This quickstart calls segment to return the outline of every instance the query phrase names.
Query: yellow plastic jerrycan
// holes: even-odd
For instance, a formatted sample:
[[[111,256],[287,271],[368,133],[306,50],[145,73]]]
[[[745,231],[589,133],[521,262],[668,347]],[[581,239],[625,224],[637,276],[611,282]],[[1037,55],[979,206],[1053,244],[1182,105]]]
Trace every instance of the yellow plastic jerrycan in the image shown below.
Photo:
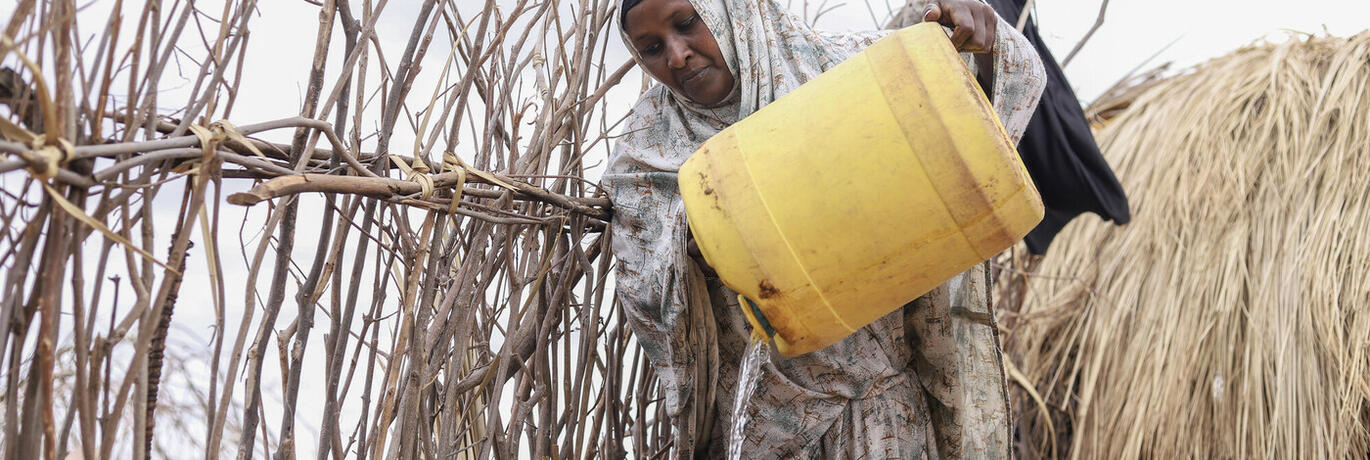
[[[765,329],[784,356],[798,356],[834,343],[1019,241],[1042,219],[1044,209],[1038,193],[988,101],[940,26],[925,23],[898,31],[706,141],[679,169],[679,182],[691,230],[704,257],[725,284],[747,299],[742,306],[754,328]]]

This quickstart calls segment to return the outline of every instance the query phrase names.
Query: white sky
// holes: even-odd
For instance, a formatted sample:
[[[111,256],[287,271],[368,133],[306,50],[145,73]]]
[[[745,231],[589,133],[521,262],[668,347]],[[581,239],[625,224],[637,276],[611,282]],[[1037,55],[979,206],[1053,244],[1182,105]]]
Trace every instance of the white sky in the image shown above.
[[[1286,39],[1291,31],[1349,36],[1370,28],[1370,0],[1301,0],[1296,2],[1269,0],[1111,0],[1104,24],[1065,71],[1082,102],[1088,102],[1151,56],[1160,53],[1148,68],[1169,61],[1182,68],[1216,57],[1263,38],[1278,41]],[[299,0],[274,0],[261,4],[262,15],[253,20],[249,68],[279,68],[283,71],[247,76],[236,116],[246,119],[269,119],[296,114],[304,85],[303,76],[311,55],[317,8]],[[1037,0],[1040,33],[1058,59],[1063,58],[1093,24],[1103,0]],[[869,29],[873,22],[861,0],[850,0],[820,20],[821,27],[837,30]],[[406,37],[418,0],[393,0],[383,16],[377,36],[395,38]],[[903,3],[898,0],[872,0],[877,5],[884,1],[895,7]],[[610,44],[617,54],[624,52],[616,41]],[[799,9],[804,0],[792,0],[794,8]],[[395,43],[397,52],[403,48],[403,43]]]
[[[1348,36],[1370,28],[1370,0],[1303,0],[1296,2],[1270,0],[1111,0],[1104,23],[1065,71],[1084,105],[1155,55],[1140,71],[1173,61],[1175,70],[1194,65],[1262,39],[1286,40],[1295,31]],[[268,72],[249,72],[245,77],[232,120],[238,124],[296,116],[300,107],[317,21],[318,8],[301,0],[271,0],[260,2],[260,15],[252,19],[247,69],[280,69]],[[1102,0],[1036,0],[1039,31],[1057,59],[1063,59],[1096,20]],[[378,24],[378,34],[388,55],[397,56],[402,50],[420,0],[391,0]],[[834,30],[857,30],[874,28],[865,0],[845,0],[844,4],[823,17],[818,26]],[[633,73],[606,98],[621,113],[626,113],[637,94],[641,74]],[[411,98],[427,99],[435,69],[422,71]],[[885,11],[901,6],[904,0],[868,0],[883,23]],[[622,62],[629,57],[619,40],[610,39],[608,63]],[[403,128],[398,129],[393,147],[402,153],[410,145]],[[334,68],[341,59],[340,44],[329,58]],[[262,136],[285,142],[286,130]],[[778,0],[800,10],[805,0]],[[428,59],[445,53],[446,47],[436,44]],[[602,163],[602,159],[589,158],[587,164]],[[325,79],[331,87],[336,72]],[[598,171],[587,171],[591,179],[597,178]],[[814,7],[822,0],[807,0]],[[827,0],[831,4],[840,4],[844,0]],[[98,8],[108,0],[96,0]]]
[[[1183,68],[1222,55],[1263,38],[1278,42],[1287,39],[1289,31],[1349,36],[1366,30],[1370,25],[1370,0],[1310,0],[1288,1],[1264,0],[1113,0],[1109,5],[1105,23],[1071,64],[1065,70],[1083,101],[1091,100],[1144,60],[1175,42],[1156,59],[1155,64],[1172,61]],[[1063,58],[1093,23],[1102,0],[1039,0],[1037,9],[1041,19],[1041,34],[1059,60]]]
[[[1083,103],[1087,103],[1149,57],[1165,49],[1144,71],[1164,62],[1173,62],[1180,67],[1187,67],[1224,54],[1266,37],[1274,41],[1283,41],[1290,31],[1350,36],[1370,28],[1370,0],[1111,0],[1103,24],[1065,71]],[[1063,59],[1094,23],[1103,0],[1036,0],[1040,33],[1057,59]],[[869,14],[858,0],[850,0],[848,5],[824,17],[819,26],[835,29],[867,28],[871,22]],[[902,1],[894,0],[890,4],[901,5]],[[793,0],[797,6],[803,0]]]
[[[1365,29],[1370,22],[1370,0],[1305,0],[1297,2],[1268,0],[1112,0],[1104,25],[1065,71],[1085,103],[1172,42],[1148,68],[1170,60],[1183,67],[1215,57],[1264,37],[1283,41],[1287,30],[1351,35]],[[232,120],[238,124],[293,116],[298,114],[317,25],[317,7],[300,0],[264,0],[260,6],[261,15],[253,17],[246,69],[275,69],[247,73]],[[1093,23],[1102,0],[1039,0],[1037,8],[1042,35],[1060,60]],[[177,329],[205,332],[206,339],[214,317],[209,308],[207,279],[191,277],[181,291],[181,305],[204,308],[177,308]],[[238,250],[238,228],[220,228],[228,289],[228,322],[232,330],[241,312],[245,271]],[[377,30],[389,57],[400,54],[412,23],[419,0],[391,0]],[[861,0],[853,0],[824,18],[820,25],[833,30],[872,29],[872,20]],[[618,91],[610,93],[610,101],[625,113],[636,96],[638,76],[630,76]],[[102,24],[112,0],[95,0],[79,19],[87,27]],[[317,431],[317,423],[306,416],[299,419],[300,453],[312,456],[313,440],[307,434]],[[240,222],[246,214],[260,222],[265,205],[255,208],[224,207],[223,222]],[[313,241],[297,242],[296,258],[304,265],[312,259]],[[306,391],[301,400],[301,414],[321,412],[321,404]],[[612,62],[620,62],[628,57],[620,42],[612,40]],[[323,323],[318,323],[310,349],[315,353],[322,345]],[[288,301],[277,327],[285,327],[294,311],[293,301]],[[14,0],[0,0],[0,15],[6,23]],[[300,216],[303,223],[319,222],[318,212],[306,211]],[[425,100],[432,85],[419,82],[414,86]],[[203,269],[203,256],[191,256],[191,269]],[[179,197],[179,191],[163,190],[162,197]],[[279,416],[267,415],[273,429],[278,426]],[[283,141],[285,130],[265,138]],[[245,187],[242,181],[226,181],[228,187]],[[404,139],[397,139],[396,151],[405,151]],[[341,52],[333,54],[330,64],[337,66]],[[10,187],[15,179],[11,174],[1,184]],[[158,229],[170,228],[173,223],[158,221]],[[446,46],[436,47],[430,54],[446,53]],[[255,238],[254,228],[247,228],[245,238]],[[322,372],[322,359],[315,368],[305,372]],[[195,71],[188,63],[184,71],[187,76]],[[427,69],[425,74],[437,74],[437,69]],[[325,80],[331,86],[334,76]],[[166,212],[162,217],[175,219]]]

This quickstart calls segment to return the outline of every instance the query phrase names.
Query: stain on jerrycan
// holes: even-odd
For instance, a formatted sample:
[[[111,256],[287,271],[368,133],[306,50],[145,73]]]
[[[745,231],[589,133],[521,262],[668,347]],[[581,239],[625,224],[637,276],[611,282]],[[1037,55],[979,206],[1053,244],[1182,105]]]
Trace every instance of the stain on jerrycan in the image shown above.
[[[678,177],[690,227],[703,256],[725,284],[747,299],[742,305],[754,328],[765,328],[784,356],[798,356],[834,343],[1019,241],[1042,219],[1044,210],[1039,194],[987,99],[939,25],[921,24],[898,31],[711,138],[681,166]]]

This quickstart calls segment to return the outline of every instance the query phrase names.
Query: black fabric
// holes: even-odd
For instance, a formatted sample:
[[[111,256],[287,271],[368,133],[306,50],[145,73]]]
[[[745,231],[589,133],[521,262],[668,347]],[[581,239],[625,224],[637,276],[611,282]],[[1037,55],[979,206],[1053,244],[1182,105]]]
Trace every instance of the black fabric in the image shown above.
[[[1030,252],[1037,254],[1045,253],[1057,233],[1074,218],[1085,212],[1092,212],[1119,225],[1130,222],[1130,213],[1125,192],[1099,150],[1080,105],[1063,72],[1039,35],[1035,23],[1029,20],[1022,32],[1039,53],[1049,79],[1038,106],[1018,146],[1018,150],[1027,169],[1042,196],[1046,209],[1045,218],[1025,239]],[[988,0],[989,4],[1009,23],[1016,25],[1026,0]]]

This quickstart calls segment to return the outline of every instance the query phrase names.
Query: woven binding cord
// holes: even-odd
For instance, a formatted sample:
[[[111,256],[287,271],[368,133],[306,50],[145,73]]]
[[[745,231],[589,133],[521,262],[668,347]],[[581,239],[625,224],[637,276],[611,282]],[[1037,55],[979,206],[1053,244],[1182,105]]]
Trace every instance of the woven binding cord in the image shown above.
[[[419,156],[415,156],[412,164],[406,164],[402,157],[391,154],[391,159],[395,164],[407,176],[406,180],[418,183],[421,187],[421,198],[426,199],[431,197],[435,189],[433,181],[429,174],[430,170],[426,163]]]
[[[180,273],[175,269],[170,267],[142,248],[134,244],[84,212],[83,208],[69,201],[50,182],[58,173],[74,156],[74,147],[67,139],[56,138],[56,142],[50,144],[46,137],[31,132],[0,117],[0,133],[5,137],[23,142],[30,147],[30,151],[18,153],[20,157],[28,163],[27,169],[55,204],[69,215],[81,222],[99,231],[108,238],[134,251],[146,259],[170,271]],[[200,137],[203,144],[207,137]]]
[[[454,186],[454,190],[449,205],[449,213],[455,214],[462,197],[466,180],[467,165],[453,152],[448,151],[443,154],[443,163],[442,167],[443,171],[449,171],[457,173],[457,180]]]
[[[30,161],[30,167],[28,168],[33,175],[43,181],[51,179],[57,175],[59,170],[73,157],[73,146],[67,140],[58,138],[56,145],[48,145],[41,135],[31,144],[32,148],[31,154],[34,159]]]
[[[23,143],[29,147],[28,151],[18,153],[18,156],[28,164],[27,169],[33,176],[41,181],[46,181],[56,176],[58,172],[73,156],[73,146],[66,139],[56,138],[56,143],[49,143],[46,136],[36,134],[5,119],[0,118],[0,134],[7,138]]]
[[[443,154],[443,160],[440,172],[450,172],[456,174],[456,180],[453,186],[453,194],[449,203],[448,210],[449,214],[456,214],[463,195],[468,173],[475,175],[494,185],[498,185],[511,191],[518,191],[516,187],[490,173],[471,167],[453,152],[448,151]],[[435,184],[432,177],[430,169],[420,156],[415,156],[413,163],[406,163],[403,158],[392,154],[391,159],[406,176],[406,180],[418,183],[421,187],[421,196],[424,200],[431,198],[435,190]]]

